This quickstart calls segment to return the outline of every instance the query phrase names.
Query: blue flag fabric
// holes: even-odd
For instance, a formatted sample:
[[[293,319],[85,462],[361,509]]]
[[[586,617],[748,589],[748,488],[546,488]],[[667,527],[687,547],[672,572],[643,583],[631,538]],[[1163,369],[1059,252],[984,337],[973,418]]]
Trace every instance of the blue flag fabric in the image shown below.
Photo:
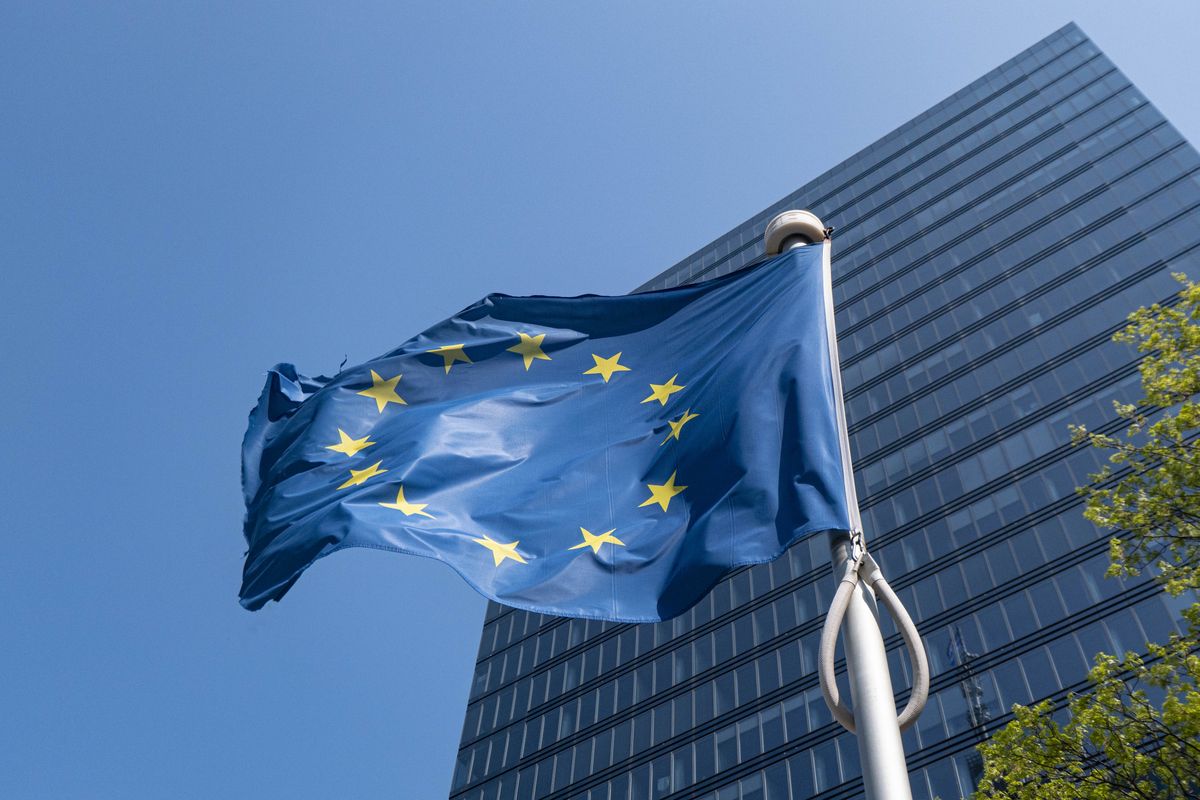
[[[776,559],[797,538],[817,530],[849,529],[850,519],[828,336],[821,246],[809,245],[732,275],[683,287],[626,296],[521,297],[493,294],[382,356],[332,377],[304,378],[289,364],[275,366],[252,413],[242,449],[247,553],[240,602],[251,611],[282,597],[313,561],[345,547],[368,547],[439,559],[491,600],[535,612],[626,622],[656,622],[686,611],[733,567]]]

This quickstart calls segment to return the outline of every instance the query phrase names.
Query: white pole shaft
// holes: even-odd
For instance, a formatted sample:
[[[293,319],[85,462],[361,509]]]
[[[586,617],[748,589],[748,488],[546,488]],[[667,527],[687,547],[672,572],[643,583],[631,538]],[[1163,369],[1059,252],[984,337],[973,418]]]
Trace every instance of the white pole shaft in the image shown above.
[[[888,665],[874,595],[861,579],[857,584],[844,617],[843,640],[866,800],[911,800],[912,796]],[[842,404],[840,369],[834,328],[831,277],[827,250],[823,265],[826,312],[837,403]],[[849,449],[844,410],[838,416],[853,524],[861,528]],[[851,539],[846,532],[830,532],[830,544],[835,576],[842,575],[851,552]],[[784,237],[779,250],[784,251],[814,242],[812,235]]]
[[[911,800],[911,792],[884,643],[880,629],[874,594],[859,580],[846,611],[843,624],[843,642],[856,729],[866,800]],[[844,534],[830,536],[835,575],[841,575],[850,552],[850,538]]]

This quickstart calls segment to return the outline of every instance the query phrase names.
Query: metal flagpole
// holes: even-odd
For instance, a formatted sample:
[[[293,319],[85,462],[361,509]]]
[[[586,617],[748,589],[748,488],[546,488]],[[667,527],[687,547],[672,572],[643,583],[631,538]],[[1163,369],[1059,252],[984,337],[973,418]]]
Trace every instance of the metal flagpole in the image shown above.
[[[822,632],[819,675],[824,696],[836,720],[856,734],[867,800],[912,800],[900,731],[914,723],[928,695],[928,669],[924,648],[913,624],[866,549],[855,488],[843,400],[832,294],[829,234],[818,217],[808,211],[791,210],[779,214],[768,224],[765,235],[767,255],[817,243],[824,249],[822,262],[825,312],[846,493],[849,506],[851,531],[831,531],[830,541],[834,570],[840,581]],[[876,606],[877,591],[902,632],[913,662],[913,691],[905,711],[897,716],[892,684]],[[844,619],[845,626],[844,651],[854,710],[848,709],[840,700],[833,672],[835,639]]]

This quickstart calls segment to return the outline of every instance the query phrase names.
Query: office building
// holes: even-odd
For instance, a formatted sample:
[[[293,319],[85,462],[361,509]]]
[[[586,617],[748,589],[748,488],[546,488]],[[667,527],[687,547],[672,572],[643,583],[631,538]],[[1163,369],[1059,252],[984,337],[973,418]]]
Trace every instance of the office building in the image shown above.
[[[1152,581],[1106,579],[1107,535],[1083,519],[1075,489],[1103,464],[1101,454],[1069,444],[1068,423],[1117,431],[1111,402],[1139,396],[1136,353],[1110,338],[1132,309],[1175,296],[1174,271],[1200,275],[1200,156],[1078,27],[1069,24],[657,276],[642,289],[666,287],[726,274],[761,259],[764,225],[781,210],[807,207],[832,226],[834,290],[849,425],[867,541],[925,637],[932,668],[930,705],[904,738],[915,799],[968,795],[978,774],[975,744],[1007,719],[1007,708],[1081,689],[1094,652],[1136,650],[1173,632],[1180,603],[1163,595]],[[516,798],[703,798],[757,800],[860,797],[862,786],[855,739],[832,721],[820,695],[815,665],[819,630],[835,585],[824,534],[799,542],[775,562],[734,572],[688,614],[661,624],[627,625],[548,617],[489,604],[451,792],[453,800]],[[897,633],[884,625],[899,701],[906,699],[908,670]]]

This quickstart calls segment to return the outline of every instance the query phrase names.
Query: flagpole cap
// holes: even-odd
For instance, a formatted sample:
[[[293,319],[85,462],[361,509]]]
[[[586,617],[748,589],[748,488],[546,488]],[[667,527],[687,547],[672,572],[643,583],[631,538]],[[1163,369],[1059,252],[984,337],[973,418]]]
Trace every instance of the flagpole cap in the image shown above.
[[[779,254],[784,248],[785,243],[789,247],[823,241],[826,237],[826,230],[820,219],[808,210],[789,210],[779,214],[768,223],[764,236],[766,255],[773,256]]]

